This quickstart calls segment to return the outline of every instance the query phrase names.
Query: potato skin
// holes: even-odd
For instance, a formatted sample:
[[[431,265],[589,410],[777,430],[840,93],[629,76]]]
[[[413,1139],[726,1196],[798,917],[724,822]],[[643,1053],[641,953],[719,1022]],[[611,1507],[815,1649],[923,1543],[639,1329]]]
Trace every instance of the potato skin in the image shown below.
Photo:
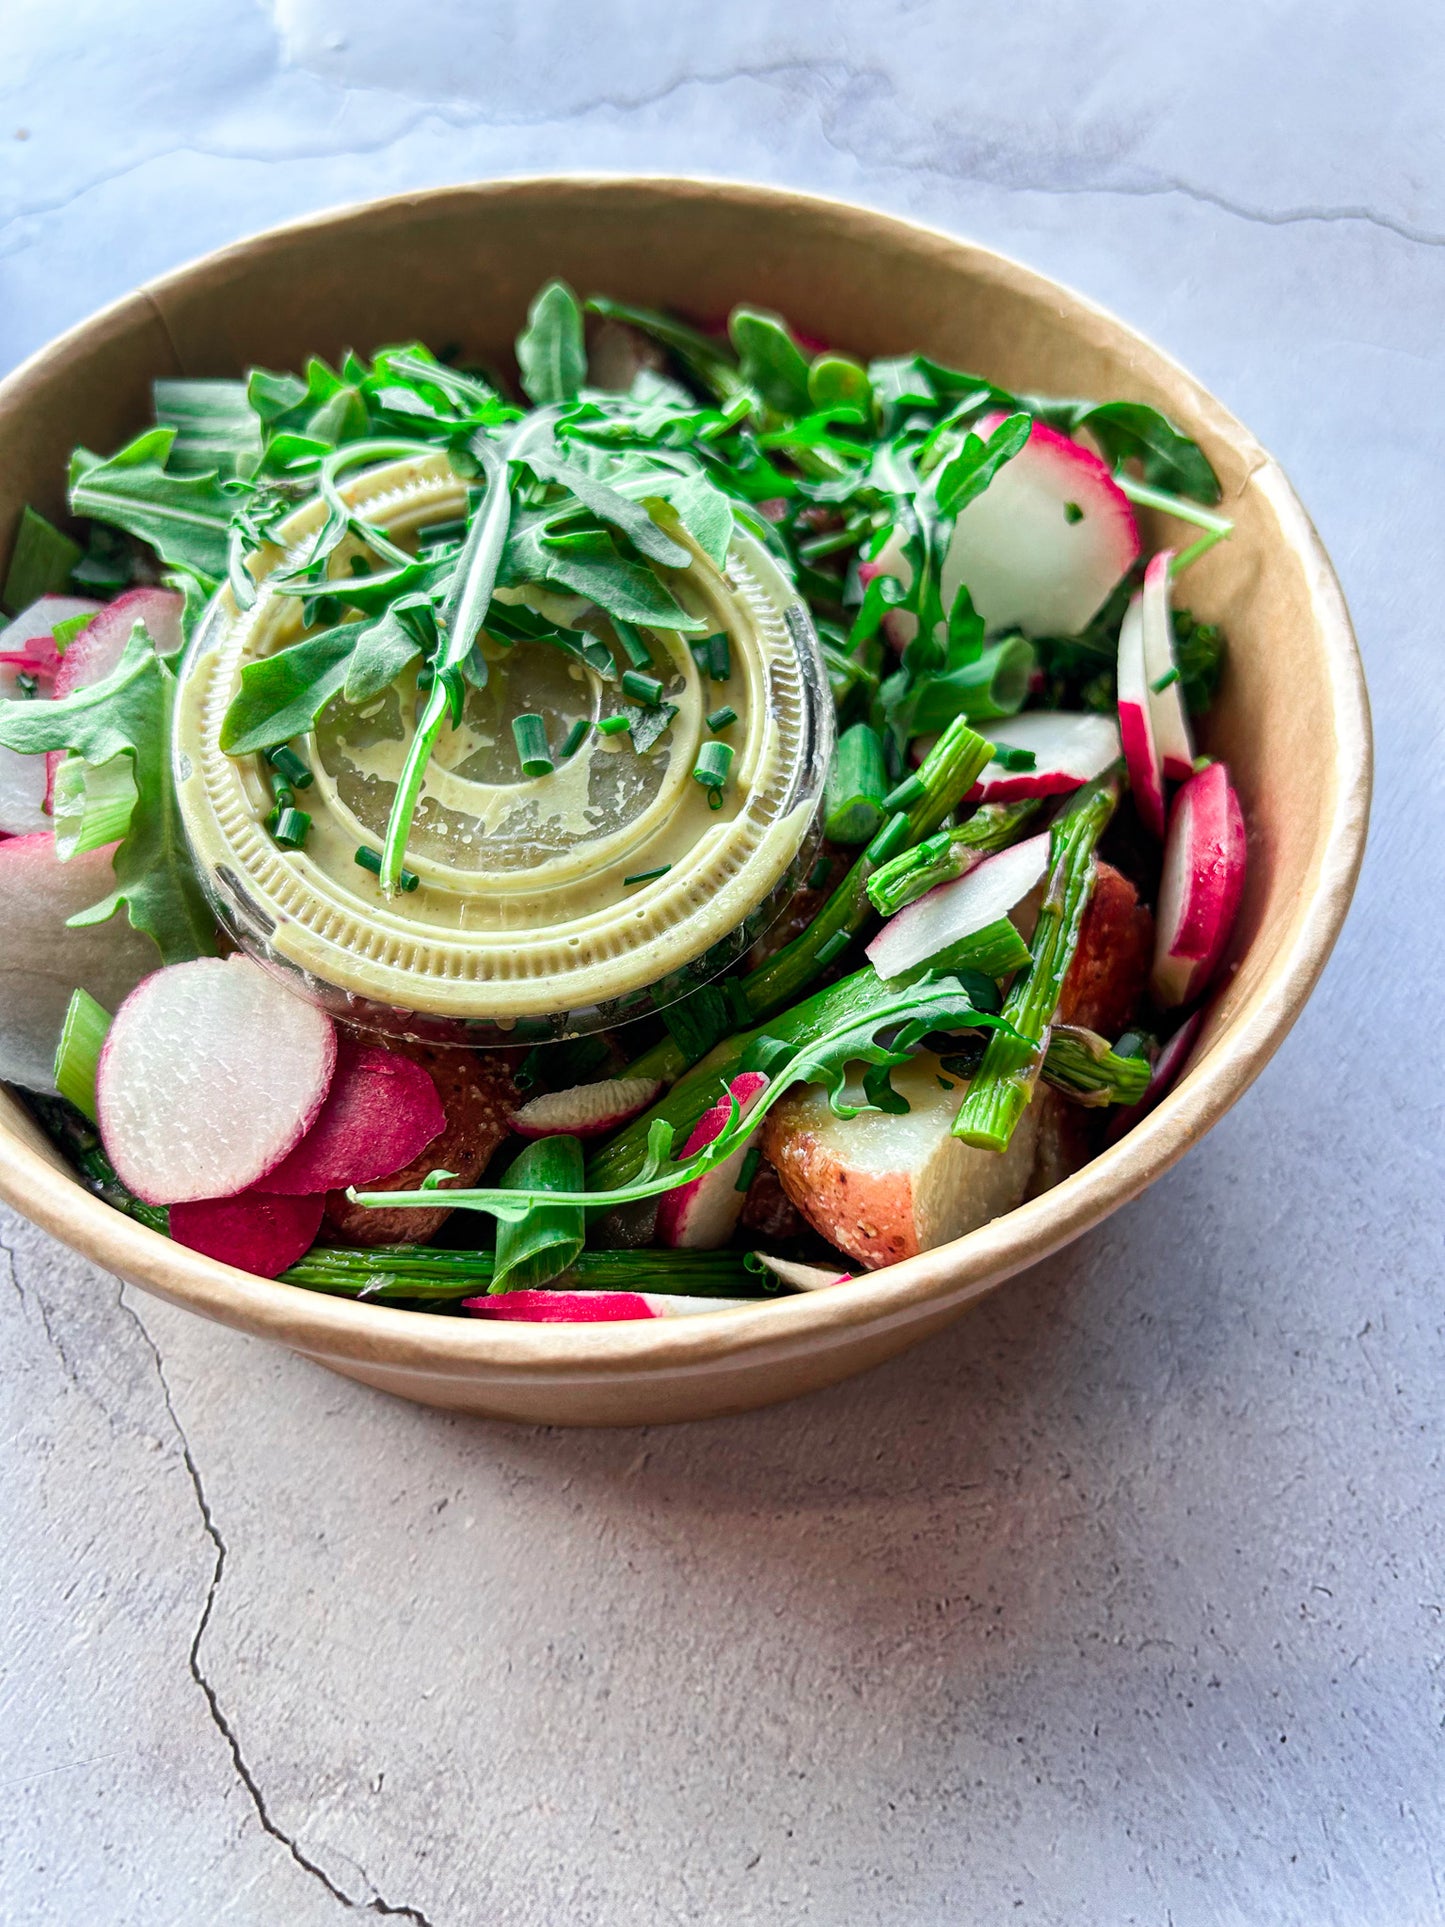
[[[1112,1043],[1127,1027],[1143,1003],[1153,958],[1155,925],[1149,909],[1141,904],[1134,884],[1110,864],[1100,861],[1096,866],[1095,887],[1082,922],[1078,947],[1062,988],[1058,1012],[1059,1021],[1096,1030]]]
[[[785,1098],[770,1114],[764,1125],[764,1151],[776,1170],[784,1192],[816,1230],[832,1244],[871,1270],[917,1255],[919,1248],[911,1191],[897,1182],[896,1174],[868,1174],[842,1166],[813,1131],[800,1127]]]
[[[482,1055],[464,1048],[449,1048],[368,1036],[367,1040],[400,1052],[423,1066],[432,1077],[448,1121],[444,1130],[412,1163],[367,1187],[376,1191],[414,1190],[434,1168],[457,1172],[453,1186],[473,1185],[509,1132],[508,1118],[520,1100],[509,1063],[498,1055]],[[340,1242],[361,1246],[426,1242],[451,1215],[449,1207],[370,1209],[352,1203],[342,1190],[327,1194],[326,1219],[329,1230]]]

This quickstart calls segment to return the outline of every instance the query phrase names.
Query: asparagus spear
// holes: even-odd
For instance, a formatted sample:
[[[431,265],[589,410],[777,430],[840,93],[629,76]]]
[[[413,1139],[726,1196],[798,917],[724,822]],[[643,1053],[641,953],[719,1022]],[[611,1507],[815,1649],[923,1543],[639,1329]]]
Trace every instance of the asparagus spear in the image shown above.
[[[1129,1053],[1111,1048],[1106,1039],[1088,1028],[1057,1024],[1050,1029],[1041,1074],[1044,1080],[1083,1106],[1132,1105],[1141,1099],[1151,1075],[1150,1058],[1142,1052]]]
[[[486,1292],[494,1278],[495,1262],[493,1252],[407,1246],[354,1249],[316,1246],[279,1281],[326,1293],[377,1302],[447,1303]],[[749,1268],[741,1252],[668,1251],[645,1249],[579,1251],[568,1270],[553,1282],[559,1288],[673,1292],[689,1295],[728,1297],[773,1295],[768,1278]]]
[[[952,1134],[975,1147],[1004,1151],[1031,1097],[1044,1055],[1043,1044],[1077,945],[1081,924],[1095,883],[1095,847],[1114,810],[1120,790],[1116,769],[1079,790],[1051,827],[1050,872],[1031,948],[1031,961],[1008,992],[1003,1013],[1017,1034],[994,1033],[955,1121]]]
[[[951,830],[941,831],[887,862],[866,882],[867,894],[874,908],[886,918],[936,887],[965,873],[978,851],[991,854],[1011,844],[1040,807],[1038,798],[982,805],[967,822]]]

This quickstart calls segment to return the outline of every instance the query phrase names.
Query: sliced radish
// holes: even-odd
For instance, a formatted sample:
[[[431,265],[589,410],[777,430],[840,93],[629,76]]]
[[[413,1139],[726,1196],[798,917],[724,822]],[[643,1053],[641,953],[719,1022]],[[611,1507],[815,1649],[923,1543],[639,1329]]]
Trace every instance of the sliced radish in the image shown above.
[[[102,1139],[120,1180],[142,1200],[162,1205],[235,1196],[277,1167],[307,1131],[321,1109],[331,1082],[337,1054],[331,1018],[297,996],[249,958],[239,955],[167,966],[147,978],[123,1003],[108,1034],[97,1074],[97,1105]]]
[[[726,1243],[736,1228],[746,1198],[737,1185],[746,1153],[745,1145],[701,1177],[662,1195],[659,1201],[656,1230],[657,1242],[670,1248],[717,1249]],[[731,1097],[745,1115],[767,1087],[768,1079],[759,1073],[744,1072],[730,1080],[729,1096],[721,1099],[699,1118],[680,1155],[685,1158],[695,1155],[721,1134],[732,1116]]]
[[[990,631],[1017,629],[1029,636],[1073,636],[1085,627],[1139,556],[1139,536],[1132,507],[1099,457],[1037,421],[1022,451],[1002,467],[984,492],[959,513],[939,582],[944,608],[950,608],[959,585],[967,584],[975,608]],[[980,420],[977,432],[986,438],[1005,417],[996,413]]]
[[[528,1289],[478,1297],[462,1301],[465,1309],[474,1316],[500,1320],[549,1323],[616,1322],[687,1315],[757,1304],[756,1300],[583,1289],[577,1290]]]
[[[314,1242],[323,1220],[323,1196],[279,1196],[251,1191],[231,1197],[175,1203],[169,1210],[170,1235],[177,1242],[210,1257],[263,1278],[276,1278],[306,1253]]]
[[[159,654],[169,656],[183,645],[181,625],[182,598],[175,592],[155,587],[142,587],[126,591],[104,608],[66,650],[56,679],[55,696],[59,698],[103,680],[119,663],[136,622],[143,622]]]
[[[1121,755],[1118,729],[1111,717],[1092,712],[1035,711],[985,726],[991,740],[998,745],[1032,752],[1036,761],[1032,770],[1011,770],[994,761],[986,766],[972,795],[974,801],[1004,801],[1066,793],[1099,776]]]
[[[584,1139],[602,1135],[622,1126],[648,1108],[662,1088],[661,1081],[645,1077],[624,1077],[604,1080],[538,1096],[518,1108],[509,1119],[513,1132],[526,1139],[565,1134]]]
[[[1170,598],[1170,567],[1174,554],[1164,550],[1150,559],[1146,569],[1141,596],[1144,659],[1149,688],[1149,705],[1154,735],[1166,779],[1183,783],[1192,775],[1195,752],[1174,654]],[[1172,679],[1162,689],[1156,686],[1172,675]]]
[[[1167,1009],[1195,1000],[1207,986],[1219,964],[1237,915],[1246,873],[1246,832],[1241,808],[1223,763],[1213,763],[1189,780],[1176,794],[1166,842],[1156,921],[1156,944],[1151,986],[1156,1000]]]
[[[896,526],[891,529],[882,549],[873,560],[860,562],[858,570],[859,582],[865,592],[869,583],[877,576],[888,575],[898,580],[906,591],[912,585],[913,569],[905,551],[902,531]],[[883,631],[895,648],[901,651],[917,632],[917,618],[912,612],[900,609],[887,611],[883,618]]]
[[[422,1065],[396,1052],[347,1040],[338,1042],[335,1070],[325,1102],[307,1133],[282,1162],[258,1181],[255,1190],[269,1194],[306,1195],[370,1183],[406,1166],[442,1133],[448,1120],[434,1082]]]
[[[36,834],[51,827],[45,808],[49,786],[48,757],[41,753],[28,754],[0,745],[0,833],[14,837]],[[18,700],[25,697],[18,678],[36,672],[8,662],[0,664],[0,698]]]
[[[62,863],[57,857],[52,834],[19,835],[0,841],[0,1078],[32,1089],[54,1091],[53,1062],[72,990],[83,988],[108,1010],[115,1010],[161,962],[153,941],[130,926],[123,912],[99,924],[68,929],[66,920],[106,899],[114,891],[113,846],[89,851]]]
[[[894,980],[946,949],[1005,917],[1042,881],[1048,866],[1050,837],[1046,831],[985,859],[958,879],[939,885],[889,918],[865,951],[879,978]]]
[[[1165,829],[1165,800],[1163,764],[1154,732],[1148,673],[1144,649],[1144,632],[1141,597],[1131,599],[1122,624],[1118,648],[1118,700],[1119,732],[1137,811],[1144,825],[1162,840]]]
[[[812,1265],[777,1257],[761,1252],[752,1254],[781,1280],[800,1292],[817,1290],[841,1284],[854,1282],[854,1274],[838,1271],[831,1267]]]
[[[1158,1053],[1143,1097],[1135,1105],[1119,1108],[1111,1119],[1108,1135],[1109,1142],[1114,1142],[1155,1107],[1179,1079],[1186,1065],[1204,1018],[1203,1010],[1191,1014]]]
[[[81,615],[98,613],[103,605],[91,599],[47,594],[31,604],[0,631],[0,661],[52,679],[57,674],[62,661],[53,639],[53,630],[61,623]]]

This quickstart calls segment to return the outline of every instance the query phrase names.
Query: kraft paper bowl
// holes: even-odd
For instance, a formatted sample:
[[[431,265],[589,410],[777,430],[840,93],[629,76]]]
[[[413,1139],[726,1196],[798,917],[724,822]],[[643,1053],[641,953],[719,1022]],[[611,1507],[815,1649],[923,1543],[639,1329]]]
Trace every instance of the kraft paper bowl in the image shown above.
[[[1219,473],[1237,533],[1191,572],[1189,604],[1229,632],[1228,672],[1205,735],[1209,750],[1228,759],[1248,817],[1251,866],[1228,979],[1210,1010],[1186,1077],[1142,1124],[1064,1184],[967,1237],[839,1289],[687,1319],[566,1328],[442,1318],[330,1298],[258,1279],[174,1245],[110,1209],[72,1180],[19,1106],[0,1093],[0,1195],[40,1226],[134,1285],[236,1328],[282,1343],[345,1375],[425,1403],[527,1421],[588,1424],[683,1420],[750,1408],[839,1381],[930,1336],[986,1292],[1090,1228],[1164,1172],[1239,1099],[1283,1040],[1315,983],[1345,918],[1363,849],[1370,791],[1370,726],[1360,664],[1336,576],[1282,469],[1210,394],[1150,342],[1079,296],[993,252],[859,207],[780,191],[692,180],[562,178],[448,189],[345,209],[243,241],[150,284],[69,332],[0,384],[0,541],[8,548],[22,502],[63,518],[66,457],[77,442],[107,452],[146,423],[154,376],[237,376],[253,363],[280,369],[412,337],[503,358],[538,284],[559,274],[579,289],[719,317],[740,299],[781,310],[802,330],[867,356],[921,350],[1019,390],[1154,402],[1200,440]]]

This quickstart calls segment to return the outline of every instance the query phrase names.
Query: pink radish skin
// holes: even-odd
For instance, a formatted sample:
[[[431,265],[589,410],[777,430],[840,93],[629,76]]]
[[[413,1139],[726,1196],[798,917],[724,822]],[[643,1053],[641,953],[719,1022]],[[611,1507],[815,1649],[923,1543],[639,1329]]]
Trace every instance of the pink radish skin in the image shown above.
[[[587,1140],[616,1130],[647,1109],[663,1087],[659,1080],[643,1077],[604,1080],[538,1096],[518,1108],[509,1119],[511,1129],[526,1140],[565,1134]]]
[[[80,615],[98,613],[103,605],[91,599],[47,594],[17,615],[0,633],[0,662],[52,679],[57,675],[62,663],[53,639],[53,630],[59,624]]]
[[[657,1293],[640,1293],[584,1289],[575,1291],[538,1289],[486,1295],[462,1301],[466,1310],[473,1316],[505,1321],[557,1323],[624,1322],[738,1308],[758,1301]]]
[[[1174,552],[1165,550],[1153,556],[1147,566],[1140,598],[1145,670],[1149,688],[1148,698],[1153,734],[1167,781],[1186,782],[1193,773],[1195,751],[1180,683],[1177,678],[1161,690],[1154,686],[1176,669],[1170,599],[1170,569]]]
[[[1072,636],[1084,628],[1137,559],[1141,547],[1133,509],[1098,456],[1037,421],[1023,449],[999,471],[985,491],[959,514],[939,580],[944,609],[949,609],[960,584],[968,585],[975,608],[991,632],[1016,629],[1028,636]],[[976,431],[986,439],[1005,417],[997,413],[981,418]],[[1071,507],[1083,513],[1070,521]]]
[[[1007,916],[1042,880],[1048,868],[1050,837],[1046,831],[984,860],[959,878],[940,885],[894,914],[865,950],[879,978],[896,979],[945,949]]]
[[[62,863],[56,856],[53,835],[45,833],[0,839],[0,1078],[35,1090],[54,1091],[53,1060],[72,991],[83,986],[106,1010],[115,1011],[140,981],[156,970],[161,960],[153,941],[130,926],[123,911],[102,924],[68,929],[67,920],[108,897],[114,889],[113,846],[89,851]]]
[[[48,756],[41,754],[26,754],[0,745],[0,833],[14,837],[29,836],[51,828],[46,809],[49,786]],[[19,681],[21,675],[38,673],[12,663],[0,663],[0,699],[17,700],[23,696]]]
[[[60,664],[55,690],[56,699],[103,680],[118,665],[136,622],[143,622],[159,654],[172,655],[184,641],[181,629],[182,597],[172,591],[154,587],[140,587],[125,592],[105,607],[68,648]]]
[[[801,1293],[853,1282],[855,1274],[838,1272],[830,1268],[812,1265],[776,1257],[766,1253],[759,1252],[752,1254],[781,1280]]]
[[[970,799],[976,801],[1005,801],[1067,793],[1101,775],[1120,755],[1119,733],[1112,718],[1091,712],[1034,711],[986,726],[990,739],[998,745],[1033,751],[1036,767],[1027,771],[1009,770],[994,761],[985,767]]]
[[[398,1053],[348,1040],[338,1042],[335,1070],[326,1099],[314,1123],[296,1147],[255,1185],[257,1192],[302,1196],[369,1183],[411,1163],[446,1128],[446,1115],[435,1085],[422,1065]]]
[[[1160,840],[1165,834],[1165,798],[1163,765],[1154,733],[1147,668],[1145,659],[1141,598],[1133,597],[1123,620],[1118,647],[1118,702],[1119,732],[1136,808],[1142,823]]]
[[[1223,764],[1215,762],[1189,780],[1176,794],[1166,842],[1156,921],[1156,946],[1151,988],[1158,1004],[1172,1009],[1195,1000],[1203,993],[1217,969],[1237,916],[1246,874],[1246,832],[1241,808]]]
[[[325,1199],[320,1196],[279,1196],[252,1191],[237,1196],[173,1204],[168,1215],[172,1240],[219,1261],[264,1278],[276,1278],[310,1249],[321,1228]]]
[[[335,1066],[336,1040],[332,1020],[243,955],[225,959],[203,959],[163,968],[146,979],[120,1006],[102,1052],[97,1078],[97,1107],[104,1146],[122,1182],[146,1203],[167,1204],[232,1197],[277,1168],[313,1124],[326,1098]]]
[[[1196,1011],[1187,1019],[1162,1048],[1155,1062],[1143,1097],[1133,1106],[1119,1108],[1113,1116],[1108,1133],[1108,1142],[1113,1143],[1156,1107],[1177,1081],[1185,1068],[1203,1021],[1204,1011]]]
[[[737,1185],[747,1147],[742,1146],[722,1163],[690,1183],[663,1194],[659,1201],[656,1229],[657,1242],[669,1248],[716,1249],[727,1243],[738,1223],[746,1197]],[[726,1096],[701,1116],[679,1155],[690,1158],[716,1139],[728,1124],[733,1110]],[[744,1072],[730,1080],[729,1093],[745,1115],[766,1089],[769,1079],[758,1073]]]
[[[102,606],[88,599],[47,595],[28,606],[0,634],[0,698],[19,699],[23,694],[18,680],[22,674],[40,679],[42,697],[52,693],[63,663],[56,650],[52,633],[55,625],[71,617],[97,610]],[[0,831],[10,835],[26,835],[47,829],[52,757],[39,754],[24,754],[0,746]]]

